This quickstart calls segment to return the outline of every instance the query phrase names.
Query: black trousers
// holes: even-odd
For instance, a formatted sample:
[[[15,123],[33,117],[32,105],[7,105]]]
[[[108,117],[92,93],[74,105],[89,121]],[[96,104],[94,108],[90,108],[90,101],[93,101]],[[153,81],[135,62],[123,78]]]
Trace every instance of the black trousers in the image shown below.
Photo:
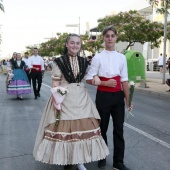
[[[31,85],[31,73],[29,71],[25,71],[27,75],[30,85]]]
[[[113,143],[114,147],[113,160],[115,163],[120,162],[124,163],[123,162],[124,156],[125,144],[123,134],[123,128],[125,112],[124,93],[123,91],[117,92],[105,92],[97,91],[96,98],[96,106],[101,118],[101,121],[100,125],[102,137],[103,137],[107,145],[107,132],[110,118],[110,114],[112,116],[113,126]]]
[[[31,72],[31,76],[33,88],[35,97],[36,97],[39,92],[40,92],[42,81],[42,72]],[[38,83],[38,88],[37,86]]]

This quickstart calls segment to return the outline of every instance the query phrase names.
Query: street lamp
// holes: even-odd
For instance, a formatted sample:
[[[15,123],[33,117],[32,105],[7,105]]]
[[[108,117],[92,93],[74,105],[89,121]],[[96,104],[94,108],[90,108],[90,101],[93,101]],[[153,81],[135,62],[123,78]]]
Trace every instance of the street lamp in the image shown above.
[[[77,24],[66,24],[66,27],[78,27],[79,29],[79,36],[80,34],[80,16],[79,18],[79,23]]]

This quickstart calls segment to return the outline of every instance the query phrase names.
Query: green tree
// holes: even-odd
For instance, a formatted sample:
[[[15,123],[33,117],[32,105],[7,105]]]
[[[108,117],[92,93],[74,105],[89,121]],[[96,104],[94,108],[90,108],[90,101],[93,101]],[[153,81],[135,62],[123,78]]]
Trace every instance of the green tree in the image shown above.
[[[2,3],[0,3],[0,10],[4,12],[4,7]],[[1,2],[3,1],[1,0],[0,0]]]
[[[164,14],[166,11],[168,15],[169,13],[168,9],[170,9],[170,0],[161,0],[161,3],[158,9],[158,6],[159,0],[149,0],[149,3],[154,6],[154,5],[157,6],[157,12],[163,14]],[[168,22],[167,23],[167,39],[170,40],[170,21]],[[166,6],[165,4],[166,1]]]
[[[127,49],[131,46],[132,46],[137,42],[143,44],[146,42],[150,42],[151,44],[151,48],[158,47],[160,46],[161,41],[160,39],[162,35],[163,37],[163,25],[162,23],[154,22],[151,21],[142,16],[136,11],[129,10],[131,11],[127,12],[121,12],[116,15],[107,16],[103,18],[98,20],[98,29],[101,30],[106,26],[113,25],[117,29],[118,33],[118,41],[127,42],[128,42],[128,44],[126,48]]]
[[[86,31],[86,33],[83,37],[82,35],[83,49],[90,52],[95,53],[95,51],[99,51],[99,50],[102,46],[101,47],[102,41],[101,37],[100,39],[101,36],[97,38],[99,39],[95,40],[94,40],[90,38],[89,37],[88,33]]]
[[[157,6],[157,12],[161,13],[162,14],[166,13],[165,12],[165,11],[169,13],[168,10],[169,8],[170,10],[170,0],[149,0],[149,2],[153,7],[154,5]],[[160,2],[160,6],[158,7],[159,2]]]
[[[39,49],[39,54],[42,56],[52,57],[54,55],[62,55],[62,54],[64,50],[65,41],[69,34],[67,33],[57,33],[57,37],[51,39],[46,42],[41,43]],[[86,33],[85,35],[81,36],[82,42],[83,50],[85,50],[89,51],[93,53],[97,50],[100,49],[102,41],[94,41],[90,39],[89,38],[88,34]],[[27,46],[26,48],[30,51],[32,51],[33,47],[34,46]]]

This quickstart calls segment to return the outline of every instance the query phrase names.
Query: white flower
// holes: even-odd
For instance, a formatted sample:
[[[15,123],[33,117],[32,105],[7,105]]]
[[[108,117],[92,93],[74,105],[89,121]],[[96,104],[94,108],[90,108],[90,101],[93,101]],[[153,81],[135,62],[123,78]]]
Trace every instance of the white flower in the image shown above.
[[[129,83],[132,87],[133,85],[134,87],[135,83],[134,81],[130,81]]]
[[[66,88],[59,86],[57,87],[51,88],[51,91],[54,98],[56,104],[56,108],[57,110],[61,110],[61,103],[62,103],[64,99],[66,94],[67,94],[68,90]]]

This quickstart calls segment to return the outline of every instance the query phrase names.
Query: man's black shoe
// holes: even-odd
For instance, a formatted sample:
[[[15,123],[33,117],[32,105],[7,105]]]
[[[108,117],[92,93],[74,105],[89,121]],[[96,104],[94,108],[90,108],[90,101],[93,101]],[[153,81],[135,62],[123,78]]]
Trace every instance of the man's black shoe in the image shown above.
[[[37,100],[37,96],[36,95],[34,99]]]
[[[38,91],[37,96],[40,97],[40,93]]]
[[[106,166],[106,159],[104,159],[99,161],[98,162],[98,167],[102,169],[104,169]]]
[[[123,163],[119,162],[120,163],[114,163],[113,165],[113,169],[116,170],[130,170],[130,169],[126,167]]]

